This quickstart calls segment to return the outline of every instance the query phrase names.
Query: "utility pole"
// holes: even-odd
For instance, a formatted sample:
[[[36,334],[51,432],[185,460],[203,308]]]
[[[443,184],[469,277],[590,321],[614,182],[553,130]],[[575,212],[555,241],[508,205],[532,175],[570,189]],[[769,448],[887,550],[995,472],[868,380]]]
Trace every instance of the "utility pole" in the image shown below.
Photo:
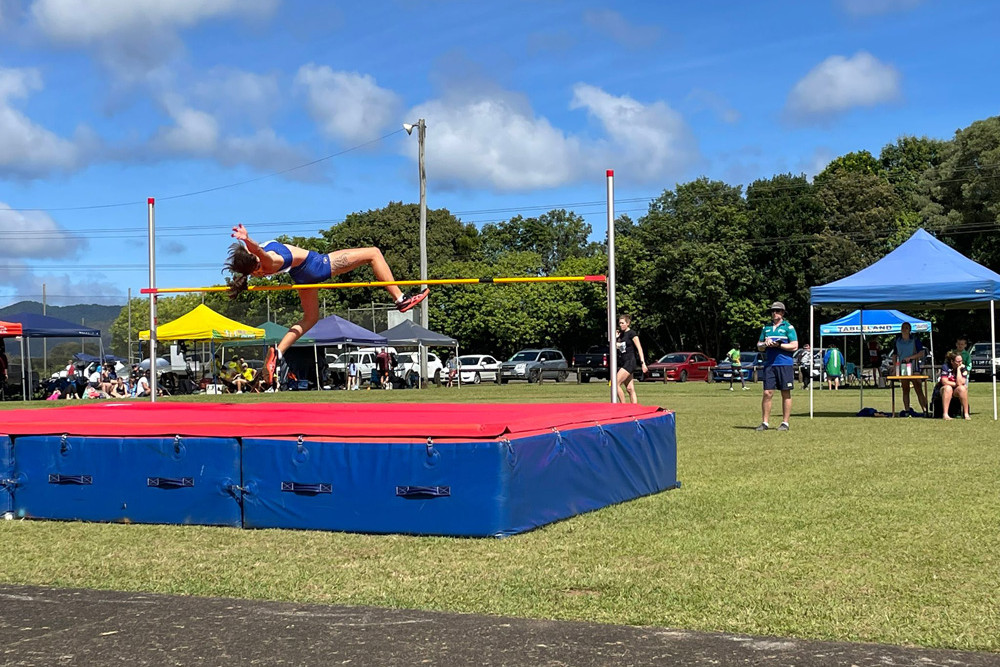
[[[48,377],[47,358],[47,337],[43,341],[43,377]],[[43,315],[44,317],[47,313],[46,283],[43,283],[42,288],[42,295]]]

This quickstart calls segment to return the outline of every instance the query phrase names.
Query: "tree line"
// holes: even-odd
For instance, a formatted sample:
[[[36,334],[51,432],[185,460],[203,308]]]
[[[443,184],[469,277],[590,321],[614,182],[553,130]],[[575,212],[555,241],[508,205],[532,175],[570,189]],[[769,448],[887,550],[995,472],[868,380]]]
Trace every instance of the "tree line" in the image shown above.
[[[703,177],[663,191],[635,221],[625,214],[615,220],[618,311],[630,313],[653,357],[676,350],[701,350],[716,357],[734,344],[751,349],[765,319],[765,306],[776,299],[787,304],[789,320],[807,335],[810,288],[847,276],[885,256],[921,226],[970,258],[994,270],[1000,268],[1000,119],[994,116],[958,130],[950,140],[906,136],[886,145],[877,156],[863,150],[836,157],[811,181],[803,175],[781,174],[753,181],[746,188]],[[606,287],[595,283],[550,283],[483,286],[438,286],[431,291],[430,328],[457,338],[463,349],[506,356],[526,346],[555,346],[569,354],[606,341]],[[607,272],[606,242],[591,240],[593,228],[572,210],[558,209],[533,217],[517,216],[478,228],[443,209],[428,210],[427,245],[429,278],[581,275]],[[352,247],[379,246],[398,279],[419,278],[418,205],[392,202],[383,208],[354,213],[313,237],[285,237],[280,240],[323,252]],[[296,293],[271,292],[269,310],[263,293],[249,293],[235,302],[220,294],[207,294],[204,303],[229,317],[254,325],[270,319],[288,326],[300,317]],[[975,340],[989,333],[986,318],[969,311],[909,312],[935,322],[935,329],[949,341],[961,333]],[[383,289],[331,290],[325,294],[328,312],[346,313],[350,309],[389,301]],[[159,299],[159,320],[165,323],[203,302],[199,294]],[[127,316],[125,308],[112,327],[115,353],[127,349]],[[148,328],[148,311],[139,298],[133,306],[133,341],[138,330]],[[367,266],[351,274],[350,280],[374,280]],[[818,311],[819,322],[842,315],[840,310]]]

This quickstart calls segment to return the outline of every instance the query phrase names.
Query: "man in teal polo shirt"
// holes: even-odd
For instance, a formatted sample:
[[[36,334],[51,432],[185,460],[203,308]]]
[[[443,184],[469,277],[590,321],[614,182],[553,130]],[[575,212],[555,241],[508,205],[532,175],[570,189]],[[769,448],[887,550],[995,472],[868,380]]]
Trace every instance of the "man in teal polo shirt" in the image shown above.
[[[794,385],[793,354],[798,348],[797,336],[794,326],[784,320],[785,308],[783,302],[775,302],[770,306],[771,324],[763,327],[757,347],[759,351],[765,352],[762,409],[762,422],[755,430],[765,431],[769,429],[769,417],[774,389],[780,390],[782,398],[782,422],[779,427],[778,431],[788,431],[791,408],[791,391]]]

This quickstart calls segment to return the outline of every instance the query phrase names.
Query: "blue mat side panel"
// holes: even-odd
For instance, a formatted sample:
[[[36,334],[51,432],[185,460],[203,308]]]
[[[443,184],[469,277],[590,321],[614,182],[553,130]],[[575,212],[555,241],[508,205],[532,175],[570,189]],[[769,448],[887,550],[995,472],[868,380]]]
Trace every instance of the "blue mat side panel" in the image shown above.
[[[510,523],[501,534],[508,535],[523,532],[554,521],[679,486],[677,478],[677,450],[674,413],[668,412],[653,418],[541,435],[514,441],[513,463],[509,471]]]
[[[14,511],[18,517],[113,522],[191,524],[241,526],[241,511],[238,487],[241,481],[239,441],[233,438],[129,438],[27,436],[14,438],[14,469],[18,483],[14,495]]]
[[[301,442],[264,439],[243,439],[244,488],[244,527],[335,530],[352,532],[468,536],[489,536],[501,530],[508,501],[503,483],[508,447],[499,442],[479,441],[434,445],[398,443],[344,442],[309,440]]]
[[[15,482],[13,464],[13,455],[12,444],[8,436],[0,435],[0,514],[5,514],[12,511],[13,505],[13,498],[12,493]]]

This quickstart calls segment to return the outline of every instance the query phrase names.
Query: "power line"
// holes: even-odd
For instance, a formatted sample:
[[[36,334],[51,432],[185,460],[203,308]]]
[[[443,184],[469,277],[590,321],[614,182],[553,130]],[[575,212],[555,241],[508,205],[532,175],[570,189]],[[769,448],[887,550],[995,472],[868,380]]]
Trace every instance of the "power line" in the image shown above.
[[[343,155],[382,141],[404,131],[403,129],[399,129],[382,136],[323,157],[285,169],[266,174],[253,178],[227,184],[179,194],[156,197],[158,201],[164,201],[180,199],[237,187],[300,170]],[[104,204],[46,208],[18,208],[0,209],[0,211],[5,210],[23,212],[52,212],[106,209],[140,205],[145,206],[147,203],[145,198],[138,201],[134,201]]]

